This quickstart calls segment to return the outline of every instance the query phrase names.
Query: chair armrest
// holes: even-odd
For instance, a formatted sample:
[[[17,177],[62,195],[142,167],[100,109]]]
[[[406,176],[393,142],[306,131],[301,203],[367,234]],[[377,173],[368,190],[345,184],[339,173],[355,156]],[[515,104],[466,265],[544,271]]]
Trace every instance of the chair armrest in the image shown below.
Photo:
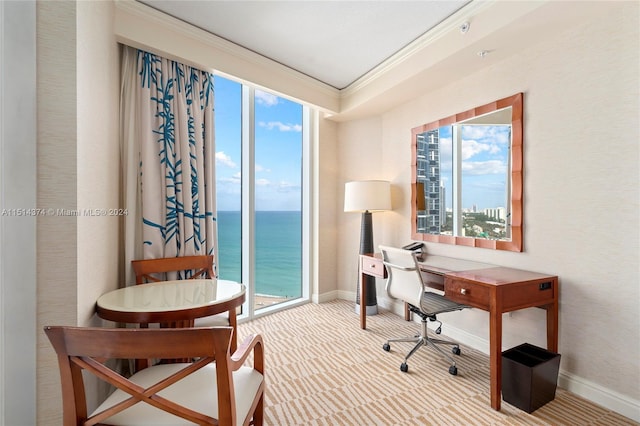
[[[413,271],[417,270],[417,268],[413,266],[412,267],[408,267],[395,264],[389,262],[383,261],[383,263],[385,266],[389,266],[389,267],[404,271]]]
[[[230,364],[232,371],[234,371],[240,368],[248,358],[252,351],[254,352],[254,369],[264,374],[264,345],[262,336],[258,334],[254,334],[246,337],[236,350],[231,356],[231,360]]]

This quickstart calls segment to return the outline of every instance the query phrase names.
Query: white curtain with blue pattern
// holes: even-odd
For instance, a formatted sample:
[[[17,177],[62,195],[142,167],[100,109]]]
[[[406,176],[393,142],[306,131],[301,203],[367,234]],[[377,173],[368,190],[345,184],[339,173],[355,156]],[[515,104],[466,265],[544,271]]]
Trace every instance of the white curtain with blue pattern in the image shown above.
[[[128,271],[132,259],[169,257],[199,254],[215,254],[216,239],[215,200],[214,101],[213,74],[133,48],[123,46],[121,105],[121,134],[123,162],[124,203],[128,211],[125,222],[125,260]],[[133,273],[129,272],[128,281],[132,283]]]

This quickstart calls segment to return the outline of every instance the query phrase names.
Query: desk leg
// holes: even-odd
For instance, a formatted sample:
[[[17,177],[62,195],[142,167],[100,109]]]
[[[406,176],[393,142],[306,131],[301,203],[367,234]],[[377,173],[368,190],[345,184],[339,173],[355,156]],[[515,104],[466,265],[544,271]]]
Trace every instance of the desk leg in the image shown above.
[[[501,373],[502,325],[502,310],[500,306],[493,306],[490,311],[490,389],[491,405],[493,409],[500,410],[501,404]]]
[[[555,296],[554,301],[552,304],[545,306],[546,310],[547,332],[547,349],[552,352],[557,353],[558,351],[559,318],[559,298],[557,280],[554,283],[554,292]]]
[[[365,273],[359,273],[359,277],[360,283],[359,287],[360,289],[360,298],[359,296],[360,304],[360,323],[361,329],[366,329],[366,299],[365,295],[367,294],[367,284],[368,280],[365,279]]]

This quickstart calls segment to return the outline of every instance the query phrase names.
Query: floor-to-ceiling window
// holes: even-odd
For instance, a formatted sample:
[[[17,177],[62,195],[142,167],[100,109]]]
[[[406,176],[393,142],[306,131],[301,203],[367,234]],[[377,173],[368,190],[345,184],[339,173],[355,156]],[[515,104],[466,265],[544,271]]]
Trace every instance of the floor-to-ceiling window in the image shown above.
[[[247,286],[249,294],[244,314],[251,316],[255,313],[266,312],[299,300],[308,299],[308,276],[305,258],[305,244],[308,240],[307,222],[308,154],[307,109],[300,104],[220,76],[215,76],[216,184],[218,219],[218,273],[220,278],[242,282]]]

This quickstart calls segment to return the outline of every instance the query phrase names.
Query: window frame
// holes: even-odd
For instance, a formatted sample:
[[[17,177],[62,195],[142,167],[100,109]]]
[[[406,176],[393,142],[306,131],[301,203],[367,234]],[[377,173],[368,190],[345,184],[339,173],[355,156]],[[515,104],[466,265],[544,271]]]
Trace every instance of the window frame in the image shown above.
[[[255,219],[256,215],[255,204],[256,186],[255,147],[256,138],[255,99],[256,90],[267,92],[279,97],[283,97],[272,91],[239,81],[229,76],[215,74],[241,85],[241,192],[240,196],[241,226],[241,282],[247,286],[247,296],[238,321],[246,321],[284,309],[309,302],[311,298],[311,249],[313,244],[311,228],[312,220],[312,189],[313,163],[312,158],[313,148],[317,142],[317,111],[306,105],[298,102],[302,108],[302,143],[301,192],[301,287],[301,297],[273,305],[255,309],[256,248],[255,244],[256,224]]]

